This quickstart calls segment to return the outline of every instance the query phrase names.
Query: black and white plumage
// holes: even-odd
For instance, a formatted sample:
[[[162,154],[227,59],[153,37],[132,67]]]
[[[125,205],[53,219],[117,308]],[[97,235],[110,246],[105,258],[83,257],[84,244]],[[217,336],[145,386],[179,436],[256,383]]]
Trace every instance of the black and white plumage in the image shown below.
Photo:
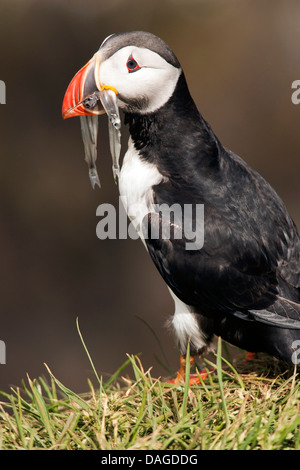
[[[168,286],[175,302],[175,312],[172,323],[182,355],[185,355],[189,339],[192,354],[203,353],[215,334],[248,351],[262,351],[291,363],[294,341],[300,340],[300,240],[297,230],[282,201],[266,181],[233,152],[224,148],[198,110],[189,92],[185,77],[178,60],[168,46],[160,39],[150,33],[132,32],[112,35],[103,42],[98,52],[101,63],[98,76],[88,75],[80,85],[81,89],[77,102],[84,100],[87,80],[89,92],[96,88],[94,81],[117,92],[118,107],[123,110],[130,134],[129,146],[123,161],[119,179],[120,194],[126,201],[126,209],[158,270]],[[151,238],[149,220],[154,224],[160,224],[160,214],[153,210],[153,203],[170,205],[177,204],[204,204],[204,246],[198,250],[186,250],[186,239]],[[71,110],[68,99],[64,107],[65,114]],[[74,105],[70,115],[77,115]]]

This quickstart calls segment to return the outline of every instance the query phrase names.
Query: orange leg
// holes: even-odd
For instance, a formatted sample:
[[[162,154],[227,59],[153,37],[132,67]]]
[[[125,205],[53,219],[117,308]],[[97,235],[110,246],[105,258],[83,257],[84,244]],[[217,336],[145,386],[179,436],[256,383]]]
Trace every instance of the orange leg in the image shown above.
[[[256,353],[252,352],[248,352],[245,358],[245,361],[250,361],[255,359],[256,355]]]
[[[172,379],[167,382],[177,384],[181,384],[185,383],[186,373],[186,357],[182,355],[180,357],[180,367],[177,374],[176,378]],[[189,385],[196,385],[201,383],[199,376],[204,380],[207,378],[207,373],[205,369],[204,369],[198,374],[190,374],[189,383]],[[192,355],[190,358],[190,368],[191,368],[194,362],[194,358]]]

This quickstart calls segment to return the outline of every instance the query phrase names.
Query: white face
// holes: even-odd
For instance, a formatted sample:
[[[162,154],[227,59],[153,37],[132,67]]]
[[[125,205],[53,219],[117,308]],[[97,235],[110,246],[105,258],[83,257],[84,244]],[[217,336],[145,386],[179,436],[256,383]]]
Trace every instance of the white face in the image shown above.
[[[126,110],[131,109],[131,104],[134,108],[137,103],[142,105],[140,112],[145,113],[155,111],[164,105],[172,95],[176,86],[181,70],[175,67],[166,61],[158,54],[148,49],[134,46],[126,46],[119,50],[110,57],[102,62],[100,66],[100,81],[102,85],[106,85],[115,89],[118,93],[118,104],[121,109]],[[136,70],[132,70],[137,62]],[[101,48],[99,52],[101,54]]]

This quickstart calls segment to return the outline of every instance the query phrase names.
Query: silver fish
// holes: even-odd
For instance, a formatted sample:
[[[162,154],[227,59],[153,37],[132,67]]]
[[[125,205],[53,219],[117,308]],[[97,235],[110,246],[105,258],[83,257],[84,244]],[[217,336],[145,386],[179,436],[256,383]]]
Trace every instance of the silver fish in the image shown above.
[[[119,168],[119,162],[121,147],[121,122],[117,102],[117,98],[115,92],[109,89],[104,89],[99,92],[102,105],[106,112],[108,117],[109,138],[110,148],[113,164],[113,174],[115,183],[117,183],[117,179],[119,176],[120,169]]]
[[[81,130],[84,145],[85,153],[85,159],[88,165],[90,180],[93,190],[97,184],[101,188],[101,186],[96,167],[95,163],[97,158],[97,148],[98,126],[98,115],[89,115],[85,116],[80,116]]]
[[[102,91],[95,92],[83,101],[83,105],[88,109],[99,107],[99,101],[100,101],[108,117],[109,141],[113,164],[113,173],[115,184],[119,176],[119,160],[121,148],[121,122],[117,102],[116,94],[111,89],[103,89]],[[98,115],[88,115],[86,116],[80,116],[81,128],[82,135],[85,151],[85,159],[88,163],[90,180],[93,190],[97,184],[100,188],[101,187],[95,163],[97,158],[98,119]]]

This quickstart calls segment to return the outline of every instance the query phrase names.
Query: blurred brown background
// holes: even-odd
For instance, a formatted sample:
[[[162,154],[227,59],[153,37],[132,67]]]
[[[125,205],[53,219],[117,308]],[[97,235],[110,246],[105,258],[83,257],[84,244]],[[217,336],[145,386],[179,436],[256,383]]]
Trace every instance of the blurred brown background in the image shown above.
[[[274,186],[285,202],[296,223],[300,226],[299,188],[300,166],[300,107],[291,103],[291,83],[300,77],[299,47],[300,41],[300,3],[296,0],[154,0],[148,2],[137,0],[2,0],[0,6],[0,79],[5,81],[7,89],[7,105],[0,105],[0,245],[1,253],[0,276],[0,339],[6,342],[7,365],[0,365],[0,389],[18,385],[28,372],[32,378],[45,374],[44,361],[65,385],[78,391],[87,390],[87,378],[92,376],[91,369],[77,333],[75,321],[77,316],[85,340],[99,373],[111,374],[126,360],[126,353],[140,353],[145,368],[153,366],[153,374],[166,374],[156,358],[165,361],[154,335],[141,319],[150,324],[164,348],[169,366],[176,369],[178,359],[172,336],[164,327],[166,318],[173,312],[173,305],[167,290],[139,241],[100,241],[96,236],[96,208],[101,202],[117,204],[118,193],[112,177],[106,119],[101,119],[98,167],[103,189],[93,191],[90,186],[78,119],[61,120],[61,104],[66,87],[77,70],[88,61],[106,36],[114,32],[129,30],[148,30],[160,36],[172,47],[182,64],[193,96],[200,110],[225,146],[239,154]]]

